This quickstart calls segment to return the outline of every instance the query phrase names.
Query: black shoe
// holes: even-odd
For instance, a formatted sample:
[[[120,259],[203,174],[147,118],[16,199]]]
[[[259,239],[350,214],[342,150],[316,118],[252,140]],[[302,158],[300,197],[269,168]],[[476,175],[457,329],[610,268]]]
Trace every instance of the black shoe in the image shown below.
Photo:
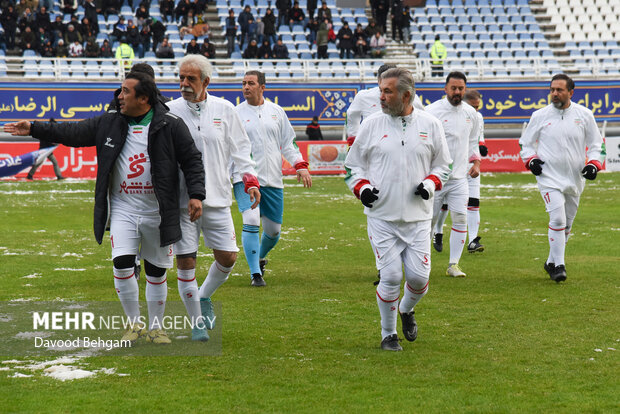
[[[544,269],[548,274],[551,278],[554,277],[552,276],[555,268],[555,264],[553,263],[545,263],[544,265]]]
[[[32,181],[33,180],[33,176],[28,175],[27,174],[26,179]]]
[[[483,252],[484,250],[484,245],[483,245],[479,243],[480,239],[480,237],[475,237],[469,244],[467,248],[469,253],[479,252]]]
[[[257,274],[253,274],[252,277],[251,286],[257,287],[261,287],[266,286],[266,283],[263,278],[261,274],[255,273]]]
[[[411,342],[415,341],[417,338],[417,324],[414,315],[414,311],[407,313],[400,313],[402,324],[402,328],[405,339]]]
[[[265,267],[268,262],[268,259],[264,258],[265,259],[259,259],[259,265],[261,273],[261,275],[264,275],[264,271]]]
[[[61,176],[57,177],[58,182],[59,181],[64,180],[67,178],[63,176]]]
[[[436,233],[434,237],[433,244],[434,247],[437,252],[442,252],[443,248],[443,234],[441,233]]]
[[[382,350],[391,351],[402,351],[402,347],[399,343],[399,339],[397,335],[398,334],[393,334],[386,337],[382,340],[381,345]]]
[[[551,279],[558,283],[566,280],[567,276],[566,272],[565,265],[557,265],[559,266],[555,266],[553,271],[551,275],[550,274]]]

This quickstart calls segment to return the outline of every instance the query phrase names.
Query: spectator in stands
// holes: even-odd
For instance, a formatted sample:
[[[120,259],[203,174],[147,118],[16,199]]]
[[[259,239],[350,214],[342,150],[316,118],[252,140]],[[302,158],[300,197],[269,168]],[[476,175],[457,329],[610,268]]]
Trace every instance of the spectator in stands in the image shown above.
[[[150,18],[150,14],[146,4],[145,3],[141,3],[135,13],[135,16],[137,23],[138,26],[144,26],[148,18],[149,19]]]
[[[32,13],[30,8],[26,8],[22,14],[21,14],[17,24],[20,31],[20,34],[24,32],[24,31],[27,26],[31,28],[31,32],[35,25],[35,18],[36,16]]]
[[[193,0],[192,4],[192,8],[195,16],[202,18],[202,16],[205,11],[207,7],[207,1],[205,0]],[[206,21],[203,22],[206,23]]]
[[[179,28],[180,33],[186,32],[184,34],[190,33],[193,27],[197,22],[197,21],[192,10],[190,9],[187,14],[182,17],[179,25],[180,29]],[[186,29],[189,28],[189,30]]]
[[[346,59],[350,59],[352,56],[352,51],[354,47],[353,34],[349,26],[347,21],[343,21],[343,27],[338,31],[337,38],[339,42],[338,47],[340,50],[340,58],[343,59],[346,55]]]
[[[188,44],[186,48],[186,55],[193,54],[200,54],[200,45],[197,44],[197,38],[193,37]]]
[[[413,17],[411,15],[409,7],[406,7],[403,9],[401,21],[402,35],[401,39],[404,43],[408,43],[410,40],[410,32],[411,22],[413,21]]]
[[[150,50],[151,46],[151,37],[152,35],[150,27],[148,24],[144,24],[140,30],[140,40],[141,44],[139,50],[139,58],[144,58],[145,52]]]
[[[390,16],[392,24],[392,39],[397,42],[397,32],[401,41],[403,39],[402,34],[402,19],[403,5],[401,0],[393,0]]]
[[[84,52],[84,49],[81,43],[77,40],[75,40],[69,47],[69,57],[73,58],[82,57]]]
[[[8,49],[13,49],[15,46],[15,38],[16,34],[17,26],[18,15],[14,8],[13,4],[9,4],[6,8],[2,10],[2,14],[0,16],[0,22],[5,32],[5,37],[6,45]]]
[[[263,59],[269,59],[273,58],[272,51],[271,49],[269,40],[265,39],[262,43],[261,47],[258,50],[258,58]]]
[[[239,41],[240,45],[240,49],[243,49],[244,43],[248,35],[249,22],[255,20],[251,12],[251,9],[249,5],[246,5],[243,10],[238,17],[237,21],[241,30],[240,40]]]
[[[51,23],[51,35],[53,39],[53,45],[56,45],[59,39],[64,39],[64,35],[66,31],[66,26],[63,22],[61,15],[56,15],[54,22]]]
[[[64,14],[69,14],[73,15],[77,12],[78,4],[77,0],[62,0],[62,10]]]
[[[160,59],[172,59],[176,56],[174,56],[174,52],[172,46],[170,45],[167,37],[164,37],[159,45],[157,50],[156,53],[156,57]]]
[[[225,26],[227,42],[227,56],[229,59],[234,51],[236,34],[237,32],[237,28],[236,21],[233,9],[230,9],[228,16],[225,21]]]
[[[252,39],[249,43],[244,52],[243,53],[242,57],[245,59],[257,59],[258,57],[258,48],[257,43],[255,39]]]
[[[386,48],[386,43],[385,38],[380,31],[377,31],[370,41],[371,55],[374,57],[381,57],[385,54]]]
[[[381,31],[379,27],[377,25],[375,21],[376,20],[371,19],[365,29],[364,29],[367,39],[371,40],[373,36],[374,37],[376,32]]]
[[[268,39],[270,44],[276,44],[276,28],[275,26],[276,22],[276,18],[271,8],[268,7],[262,20],[264,25],[264,36]]]
[[[257,42],[257,43],[262,44],[264,37],[264,23],[263,23],[261,18],[257,16],[256,26],[256,30],[255,34]]]
[[[212,59],[216,58],[216,51],[215,46],[213,43],[212,44],[207,36],[204,40],[203,44],[201,46],[201,54],[207,58],[208,59]]]
[[[51,29],[51,20],[50,15],[47,10],[46,7],[42,6],[35,16],[35,27],[39,28],[43,27],[46,32],[50,31]]]
[[[113,29],[110,38],[113,43],[120,40],[122,37],[126,37],[127,33],[127,26],[125,22],[124,16],[120,16],[118,22],[113,25]]]
[[[329,22],[327,18],[319,25],[319,29],[317,32],[316,45],[317,43],[317,59],[327,59],[328,57],[327,51],[328,47],[329,38],[328,37],[328,24]]]
[[[116,50],[115,55],[116,60],[124,60],[124,67],[126,71],[129,71],[132,65],[133,60],[135,56],[133,48],[127,43],[127,39],[123,35],[119,41],[120,43]]]
[[[313,18],[309,18],[308,22],[305,27],[306,28],[308,32],[307,39],[309,43],[309,48],[312,49],[314,43],[315,43],[319,26],[318,22]]]
[[[193,8],[189,0],[180,0],[175,9],[175,17],[176,21],[179,21],[179,19],[187,15]]]
[[[283,41],[282,36],[278,37],[277,43],[273,46],[272,54],[275,59],[289,59],[289,54],[287,46],[283,43]]]
[[[365,32],[362,27],[362,25],[358,23],[355,31],[353,36],[355,43],[355,50],[354,48],[355,57],[361,58],[365,58],[367,53],[370,50],[368,38],[366,36]]]
[[[101,10],[102,1],[95,3],[95,0],[86,0],[83,2],[84,12],[84,17],[88,18],[92,25],[97,26],[96,28],[97,34],[99,31],[98,14]]]
[[[50,57],[55,57],[55,51],[51,40],[47,39],[49,40],[42,46],[40,53],[42,57],[47,57],[52,58]]]
[[[102,5],[101,9],[105,18],[106,22],[108,21],[108,15],[119,15],[121,6],[121,0],[102,0]],[[124,19],[121,15],[118,19],[123,19],[123,25],[124,23]]]
[[[57,43],[57,45],[55,51],[56,56],[59,57],[63,58],[64,57],[68,57],[69,53],[68,49],[65,44],[63,39],[59,39]]]
[[[329,42],[333,42],[335,43],[337,39],[337,36],[333,28],[333,23],[329,22],[327,23],[328,31],[328,38]]]
[[[134,52],[137,52],[139,58],[142,58],[144,55],[144,50],[142,45],[142,41],[139,28],[134,24],[133,19],[129,19],[127,26],[127,43],[133,48]]]
[[[99,57],[100,53],[100,48],[98,44],[94,38],[90,38],[87,42],[86,46],[84,50],[84,57],[91,58],[95,58]]]
[[[110,44],[108,39],[104,39],[103,43],[100,49],[99,56],[105,58],[110,58],[114,57]]]
[[[168,17],[169,15],[171,20],[172,20],[174,15],[175,5],[175,4],[174,0],[163,0],[159,2],[160,10],[160,14],[163,21],[167,23],[168,21]]]
[[[443,63],[447,56],[447,51],[445,47],[440,40],[440,35],[435,35],[435,41],[430,51],[431,61],[432,77],[443,77],[444,72],[443,69]]]
[[[37,51],[40,53],[42,49],[48,41],[52,41],[49,33],[45,31],[44,27],[39,27],[36,34],[37,39],[36,41],[37,47]]]
[[[276,27],[276,32],[281,25],[285,24],[288,20],[288,13],[291,7],[291,0],[276,0],[276,7],[278,10],[278,19]]]
[[[303,28],[305,21],[305,15],[303,11],[299,6],[299,2],[295,0],[293,7],[289,10],[288,19],[289,28],[292,32],[294,25],[301,25]]]
[[[87,41],[91,37],[96,38],[98,32],[89,21],[87,17],[83,18],[81,24],[79,24],[78,29],[78,30],[81,35],[83,40]]]
[[[327,5],[326,1],[322,1],[322,4],[317,13],[317,20],[320,21],[324,21],[326,18],[330,23],[332,20],[332,15],[331,11],[327,6]]]
[[[162,22],[155,18],[152,18],[150,22],[150,26],[152,38],[152,44],[153,52],[157,51],[157,47],[161,42],[165,36],[166,28]],[[148,20],[147,23],[148,25]]]
[[[308,0],[307,3],[307,10],[308,14],[307,15],[308,19],[313,19],[314,17],[314,13],[317,7],[317,0]]]
[[[313,116],[311,123],[308,124],[306,128],[306,136],[307,134],[309,140],[323,140],[323,138],[319,123],[318,122],[318,116]]]
[[[256,22],[252,19],[251,18],[248,22],[248,31],[247,36],[248,42],[253,39],[258,41],[257,36],[257,32],[258,26]]]
[[[37,39],[36,34],[32,31],[30,26],[26,26],[24,32],[20,33],[21,40],[20,47],[22,51],[27,50],[32,50],[36,52],[38,49]]]
[[[37,5],[38,5],[38,1],[34,0],[19,0],[19,1],[15,7],[15,9],[19,16],[20,16],[28,9],[32,10],[36,9]]]
[[[375,14],[376,24],[381,28],[382,34],[386,29],[387,18],[390,6],[389,0],[375,0]]]

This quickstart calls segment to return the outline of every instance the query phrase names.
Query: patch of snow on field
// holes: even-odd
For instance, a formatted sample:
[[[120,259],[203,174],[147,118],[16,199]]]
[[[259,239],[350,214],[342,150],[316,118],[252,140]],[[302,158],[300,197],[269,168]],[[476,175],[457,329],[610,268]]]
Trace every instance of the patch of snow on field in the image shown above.
[[[21,277],[24,278],[28,278],[26,279],[35,278],[39,278],[41,277],[41,273],[35,273]]]
[[[58,271],[75,271],[77,272],[86,271],[86,269],[80,268],[75,268],[77,269],[71,268],[56,268],[53,270]]]
[[[4,314],[0,314],[0,322],[9,322],[13,320],[13,318],[9,315]]]
[[[42,331],[38,332],[36,331],[34,332],[20,332],[14,336],[14,338],[19,339],[31,339],[37,337],[45,338],[53,335],[53,333],[48,331]]]
[[[69,252],[62,254],[61,258],[62,257],[70,257],[83,258],[83,255],[76,253],[70,253]]]
[[[30,375],[19,373],[20,372],[16,372],[11,376],[8,377],[11,378],[26,378],[31,377],[34,375]]]
[[[19,298],[11,300],[10,302],[28,302],[40,299],[37,297],[34,298]]]
[[[49,367],[44,370],[45,375],[61,381],[72,380],[90,377],[96,375],[95,372],[83,370],[72,366],[66,366],[61,364]]]

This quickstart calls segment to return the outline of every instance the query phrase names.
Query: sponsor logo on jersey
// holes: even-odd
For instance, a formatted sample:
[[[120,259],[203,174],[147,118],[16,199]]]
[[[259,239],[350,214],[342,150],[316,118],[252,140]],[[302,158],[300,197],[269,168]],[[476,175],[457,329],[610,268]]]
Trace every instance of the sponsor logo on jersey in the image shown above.
[[[112,139],[111,137],[107,137],[106,139],[106,143],[103,145],[110,147],[110,148],[114,148],[114,144],[111,143]]]
[[[130,163],[129,168],[132,173],[128,174],[127,178],[130,179],[140,176],[144,172],[144,168],[143,164],[147,162],[147,160],[144,154],[140,153],[139,155],[137,154],[129,158]]]

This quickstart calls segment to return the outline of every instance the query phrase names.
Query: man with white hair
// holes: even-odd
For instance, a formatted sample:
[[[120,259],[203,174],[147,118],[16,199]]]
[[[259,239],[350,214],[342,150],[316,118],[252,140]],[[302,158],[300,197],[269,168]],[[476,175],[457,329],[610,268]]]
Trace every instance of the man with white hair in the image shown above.
[[[230,209],[232,197],[229,168],[233,162],[244,183],[244,191],[248,193],[255,209],[260,200],[259,185],[251,156],[251,143],[232,104],[225,100],[208,94],[207,90],[212,73],[212,66],[203,55],[187,55],[178,64],[179,69],[180,89],[182,96],[168,103],[171,112],[185,121],[199,150],[201,151],[205,168],[205,188],[208,194],[203,203],[203,217],[195,222],[190,221],[186,211],[182,211],[181,216],[182,240],[174,244],[177,261],[179,292],[191,317],[195,316],[197,312],[201,312],[207,323],[207,327],[213,329],[215,319],[210,296],[226,281],[236,262],[238,249],[236,243],[236,236]],[[208,274],[199,291],[195,277],[196,259],[201,229],[203,233],[205,245],[213,250],[215,260],[209,270]],[[204,330],[205,340],[208,340],[208,334]]]
[[[381,277],[376,291],[377,301],[381,317],[382,349],[392,351],[402,351],[396,331],[397,319],[396,312],[404,266],[405,292],[398,308],[401,317],[403,333],[408,342],[417,339],[417,325],[414,315],[414,308],[427,292],[430,272],[430,244],[433,197],[435,191],[441,189],[449,174],[451,161],[442,126],[436,118],[424,112],[413,109],[415,86],[411,72],[402,68],[392,68],[379,75],[380,100],[382,112],[371,115],[363,123],[345,161],[348,172],[345,182],[366,208],[368,235]]]

